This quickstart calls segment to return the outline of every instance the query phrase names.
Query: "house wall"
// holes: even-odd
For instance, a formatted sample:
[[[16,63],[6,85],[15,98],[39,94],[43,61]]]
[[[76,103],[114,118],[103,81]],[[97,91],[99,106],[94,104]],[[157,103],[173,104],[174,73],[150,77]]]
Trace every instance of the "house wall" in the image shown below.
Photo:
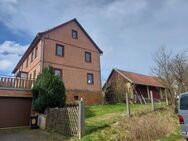
[[[100,103],[101,99],[99,95],[101,91],[101,85],[100,56],[99,52],[94,45],[80,28],[75,22],[71,22],[65,25],[61,29],[61,27],[53,30],[49,32],[43,36],[41,41],[38,43],[34,49],[38,46],[38,56],[31,64],[31,52],[29,55],[28,67],[26,67],[26,58],[19,69],[21,71],[28,72],[28,77],[29,79],[31,74],[33,79],[34,70],[36,70],[36,77],[41,71],[41,67],[45,67],[52,66],[53,68],[57,68],[62,70],[62,78],[64,82],[65,86],[67,90],[71,90],[71,93],[67,92],[68,98],[67,102],[73,102],[74,96],[77,94],[80,98],[83,91],[87,91],[87,94],[83,93],[83,96],[87,103]],[[56,56],[56,44],[60,44],[64,46],[64,57]],[[94,84],[90,85],[87,84],[87,73],[92,73],[94,78]],[[90,52],[91,54],[91,63],[85,63],[85,51]],[[76,30],[78,34],[78,39],[72,39],[72,30]],[[44,56],[44,62],[42,63],[42,51]],[[44,46],[43,51],[42,50],[42,46]],[[34,54],[35,56],[35,51]],[[74,95],[73,93],[74,90]]]
[[[67,100],[66,98],[67,103],[71,103],[75,102],[74,97],[76,96],[78,97],[78,101],[79,100],[82,98],[85,104],[87,105],[102,104],[102,93],[98,91],[77,91],[79,90],[75,91],[70,90],[68,91],[67,92]]]
[[[30,79],[35,79],[37,76],[41,71],[40,68],[41,70],[40,65],[41,65],[41,61],[42,45],[42,41],[40,41],[40,42],[36,44],[36,45],[31,52],[24,61],[18,70],[19,71],[27,72],[29,74],[27,74],[29,79],[32,78]],[[34,57],[32,63],[31,60],[31,55],[33,50],[34,54]],[[38,48],[37,54],[38,54],[36,58],[35,57],[35,49]],[[36,71],[36,75],[35,78],[33,77],[34,73],[34,71]],[[28,66],[26,66],[27,59],[28,57]]]
[[[55,68],[61,69],[62,71],[62,78],[64,82],[67,89],[72,90],[82,90],[97,91],[101,91],[100,65],[100,55],[97,49],[96,48],[75,22],[72,22],[68,24],[61,28],[56,29],[45,35],[44,61],[44,67],[47,67],[49,65]],[[56,44],[60,44],[64,46],[64,56],[62,57],[60,56],[56,56]],[[87,82],[87,73],[92,73],[94,77],[94,84],[92,85],[88,85]],[[85,62],[85,51],[87,51],[91,53],[91,63],[89,63]],[[72,36],[72,30],[76,30],[78,34],[78,39],[73,39]]]

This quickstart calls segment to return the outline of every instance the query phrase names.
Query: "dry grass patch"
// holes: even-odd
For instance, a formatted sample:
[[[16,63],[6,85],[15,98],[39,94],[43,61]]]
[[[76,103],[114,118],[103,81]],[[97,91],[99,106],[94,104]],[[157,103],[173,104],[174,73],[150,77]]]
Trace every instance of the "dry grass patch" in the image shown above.
[[[161,137],[165,136],[168,134],[173,133],[176,129],[175,122],[173,116],[174,115],[169,112],[171,111],[164,110],[160,110],[162,111],[158,111],[149,113],[142,115],[136,115],[130,118],[131,119],[125,118],[125,117],[121,119],[122,120],[116,123],[117,124],[112,125],[112,127],[107,130],[102,131],[101,135],[99,135],[100,140],[126,141],[150,141],[158,139]]]
[[[174,131],[175,129],[174,123],[174,119],[170,117],[173,116],[168,112],[154,112],[144,115],[142,118],[138,117],[134,117],[129,121],[125,120],[124,123],[125,124],[119,124],[120,128],[118,129],[128,129],[128,135],[123,137],[124,139],[132,141],[133,140],[146,140],[148,141],[162,137]],[[130,123],[126,126],[126,122]]]

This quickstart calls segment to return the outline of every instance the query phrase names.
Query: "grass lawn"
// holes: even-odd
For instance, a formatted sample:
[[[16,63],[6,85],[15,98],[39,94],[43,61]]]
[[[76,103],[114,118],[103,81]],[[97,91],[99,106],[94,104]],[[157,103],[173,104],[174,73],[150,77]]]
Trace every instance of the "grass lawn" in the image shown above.
[[[85,120],[86,126],[85,124],[86,132],[86,137],[83,138],[83,140],[85,140],[84,138],[91,138],[87,136],[92,136],[91,134],[104,128],[108,127],[112,124],[118,121],[120,117],[125,116],[126,116],[126,104],[118,103],[120,104],[107,105],[103,105],[89,106],[85,108]],[[151,104],[131,104],[130,106],[131,114],[134,114],[139,112],[137,111],[150,110],[151,108]],[[166,104],[162,103],[159,103],[155,104],[156,109],[157,108],[160,108],[164,106]]]

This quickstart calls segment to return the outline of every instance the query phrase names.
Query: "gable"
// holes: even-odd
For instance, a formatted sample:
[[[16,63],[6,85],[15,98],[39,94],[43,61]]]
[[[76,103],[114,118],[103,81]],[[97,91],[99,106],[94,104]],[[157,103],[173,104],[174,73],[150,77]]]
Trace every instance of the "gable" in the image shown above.
[[[71,44],[75,46],[79,46],[88,50],[90,50],[98,52],[100,54],[102,54],[103,53],[97,45],[88,34],[82,26],[76,19],[73,19],[69,21],[53,28],[49,30],[43,32],[39,32],[33,40],[29,47],[19,61],[14,69],[13,69],[12,73],[15,73],[21,65],[22,65],[24,61],[31,52],[36,44],[37,43],[39,42],[42,37],[48,38],[52,38],[56,40],[58,40],[62,42],[67,42],[68,40],[68,44],[70,42]],[[73,28],[79,31],[78,36],[78,40],[72,39],[72,32],[71,32]],[[79,34],[81,35],[79,38]]]
[[[121,77],[125,79],[125,80],[134,84],[145,85],[159,87],[165,88],[164,87],[160,81],[159,78],[152,76],[145,75],[132,72],[129,72],[117,69],[113,69],[110,74],[107,80],[107,83],[111,83],[115,78],[120,76]]]
[[[102,54],[102,52],[84,29],[79,23],[76,19],[74,19],[68,22],[51,29],[47,31],[39,33],[41,34],[45,37],[50,39],[54,39],[63,43],[67,43],[71,45],[77,46],[85,49],[97,52],[101,54]],[[72,30],[73,30],[77,31],[78,35],[78,39],[73,39],[72,36]]]
[[[145,75],[132,72],[125,71],[119,70],[117,70],[117,71],[127,78],[129,78],[132,82],[132,83],[136,84],[145,85],[159,87],[164,87],[160,81],[159,78],[158,78],[154,76]]]

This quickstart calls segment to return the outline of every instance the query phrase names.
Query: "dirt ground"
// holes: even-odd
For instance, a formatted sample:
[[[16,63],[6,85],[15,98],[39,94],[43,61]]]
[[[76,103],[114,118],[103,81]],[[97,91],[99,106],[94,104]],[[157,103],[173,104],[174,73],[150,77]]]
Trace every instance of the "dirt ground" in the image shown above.
[[[69,139],[65,137],[61,134],[53,132],[45,131],[46,130],[34,129],[32,130],[28,128],[18,128],[20,129],[16,128],[18,129],[0,129],[0,141],[62,141],[67,140]]]

